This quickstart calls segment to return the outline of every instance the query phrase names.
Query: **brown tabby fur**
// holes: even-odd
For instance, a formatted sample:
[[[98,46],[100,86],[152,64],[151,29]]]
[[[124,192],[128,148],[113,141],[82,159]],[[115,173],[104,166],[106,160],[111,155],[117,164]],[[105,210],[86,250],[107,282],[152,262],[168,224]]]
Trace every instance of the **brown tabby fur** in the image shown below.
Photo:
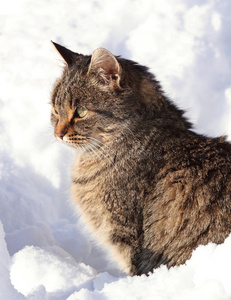
[[[169,267],[185,263],[191,256],[193,250],[200,244],[205,245],[211,242],[222,243],[231,231],[231,145],[222,138],[210,138],[194,133],[189,122],[183,117],[183,113],[165,96],[154,76],[148,72],[148,69],[132,61],[113,56],[110,52],[104,49],[97,49],[92,56],[80,55],[54,43],[56,48],[67,63],[61,78],[55,85],[52,97],[52,108],[51,119],[57,139],[77,149],[78,154],[73,169],[72,193],[77,206],[90,228],[107,247],[123,269],[131,275],[147,273],[165,263]],[[87,115],[81,118],[76,111],[80,107],[88,110]]]

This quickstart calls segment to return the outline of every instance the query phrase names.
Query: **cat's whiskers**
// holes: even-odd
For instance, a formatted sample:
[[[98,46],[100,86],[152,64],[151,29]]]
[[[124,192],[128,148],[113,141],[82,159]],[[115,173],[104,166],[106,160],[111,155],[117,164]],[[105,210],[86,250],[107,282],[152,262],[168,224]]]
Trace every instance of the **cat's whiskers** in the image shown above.
[[[107,159],[110,165],[113,164],[114,164],[114,156],[116,156],[115,152],[109,147],[102,142],[97,140],[97,139],[89,137],[86,139],[88,139],[92,140],[90,144],[96,148],[103,156],[104,157]],[[113,154],[113,158],[111,154],[105,149],[103,148],[105,147]],[[101,142],[101,146],[100,144]],[[110,159],[111,158],[113,159]]]
[[[116,170],[117,174],[116,176],[121,176],[119,171],[118,170],[117,166],[114,162],[114,161],[109,159],[108,156],[110,157],[110,156],[107,151],[98,145],[98,148],[91,143],[87,144],[91,147],[92,151],[96,152],[94,153],[99,152],[103,157],[102,161],[105,157],[108,162],[109,163],[105,165],[108,170],[111,170],[112,164],[115,170]],[[113,185],[114,187],[115,185],[114,176],[111,176],[112,181]],[[103,153],[102,151],[103,149]]]
[[[103,148],[106,147],[115,157],[116,155],[116,154],[111,148],[101,141],[91,137],[87,137],[87,139],[91,139],[94,143],[106,153],[107,153],[110,158],[111,155]],[[114,161],[114,156],[113,159]]]
[[[123,181],[120,170],[118,168],[118,163],[115,163],[115,157],[117,156],[115,152],[108,146],[106,145],[102,142],[94,138],[89,137],[86,139],[89,139],[93,141],[98,147],[96,151],[102,152],[100,153],[107,159],[109,163],[107,166],[108,169],[112,167],[113,165],[113,167],[116,172],[116,174],[111,173],[122,180],[119,181],[123,182]],[[110,154],[104,147],[105,147],[110,150],[113,155]],[[113,183],[115,185],[114,179],[112,177]],[[92,142],[91,145],[92,146],[93,146]],[[101,142],[102,146],[100,144]]]
[[[110,164],[112,163],[109,159],[105,154],[105,153],[108,154],[107,152],[102,152],[101,149],[102,151],[101,147],[97,147],[97,146],[92,144],[92,143],[87,144],[89,145],[96,155],[97,155],[101,154],[102,156],[103,157],[99,156],[102,161],[105,157],[109,163]]]
[[[95,161],[98,166],[99,164],[94,156],[94,155],[97,156],[100,162],[102,161],[102,158],[92,146],[92,145],[88,143],[88,144],[85,145],[89,151],[88,153],[90,153],[90,154],[93,158]]]
[[[106,168],[109,169],[112,162],[111,162],[105,154],[100,151],[100,148],[98,148],[91,143],[87,144],[94,153],[99,157],[102,162],[104,157],[105,158],[108,160],[109,164],[106,164]],[[97,151],[98,152],[102,155],[103,155],[103,158],[100,157],[102,156],[98,155]],[[113,183],[114,187],[115,185],[115,183],[113,178],[112,177]],[[99,163],[98,165],[96,161],[96,163],[99,167]],[[93,157],[95,160],[94,156]],[[117,168],[116,169],[117,171]]]
[[[91,157],[90,159],[87,155],[87,158],[92,164],[91,158],[93,158],[93,159],[98,166],[98,163],[95,157],[92,153],[92,149],[90,149],[88,144],[78,144],[78,148],[80,148],[80,152],[81,150],[83,155],[87,153],[88,156],[89,154]],[[87,161],[85,160],[86,158],[85,159],[84,157],[84,161]]]
[[[91,157],[91,159],[92,157],[95,162],[97,166],[99,166],[98,162],[95,157],[96,153],[94,153],[94,151],[90,146],[89,144],[85,144],[84,147],[87,151],[88,155],[89,153]]]

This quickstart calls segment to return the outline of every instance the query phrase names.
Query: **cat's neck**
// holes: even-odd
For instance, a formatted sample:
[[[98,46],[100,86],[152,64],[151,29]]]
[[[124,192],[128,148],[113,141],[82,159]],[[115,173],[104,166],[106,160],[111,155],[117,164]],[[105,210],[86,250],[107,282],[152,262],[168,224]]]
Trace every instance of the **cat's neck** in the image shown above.
[[[82,170],[85,169],[90,174],[92,169],[95,172],[96,167],[99,171],[101,168],[110,167],[114,162],[114,158],[116,154],[111,150],[109,146],[105,145],[101,145],[101,146],[96,148],[93,144],[86,149],[80,152],[76,152],[75,161],[75,165],[79,167],[78,168]]]

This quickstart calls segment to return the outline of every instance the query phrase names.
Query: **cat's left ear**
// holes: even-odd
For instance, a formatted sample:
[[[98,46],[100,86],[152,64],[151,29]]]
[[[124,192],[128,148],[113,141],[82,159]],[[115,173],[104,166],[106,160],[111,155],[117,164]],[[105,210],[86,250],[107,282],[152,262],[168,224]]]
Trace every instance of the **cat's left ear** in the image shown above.
[[[103,48],[98,48],[93,52],[90,63],[88,73],[92,71],[98,75],[96,76],[100,76],[103,80],[105,84],[111,85],[116,89],[120,89],[120,85],[121,75],[122,69],[119,63],[113,54],[107,50]]]

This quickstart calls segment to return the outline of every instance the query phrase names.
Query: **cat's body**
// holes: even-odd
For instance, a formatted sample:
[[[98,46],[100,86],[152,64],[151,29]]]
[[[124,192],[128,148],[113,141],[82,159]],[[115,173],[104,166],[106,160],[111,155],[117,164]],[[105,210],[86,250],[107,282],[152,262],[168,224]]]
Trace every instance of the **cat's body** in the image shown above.
[[[200,244],[204,245],[210,242],[222,243],[231,231],[231,145],[223,139],[210,139],[190,131],[190,125],[183,117],[181,112],[164,95],[158,83],[145,67],[140,66],[133,62],[115,57],[105,49],[97,49],[91,57],[78,55],[56,44],[54,44],[67,63],[63,76],[56,84],[52,98],[52,122],[55,128],[55,134],[58,139],[80,150],[73,168],[73,182],[72,187],[73,197],[79,209],[90,228],[108,248],[124,270],[132,275],[146,273],[163,264],[169,267],[181,264],[190,258],[193,250]]]

